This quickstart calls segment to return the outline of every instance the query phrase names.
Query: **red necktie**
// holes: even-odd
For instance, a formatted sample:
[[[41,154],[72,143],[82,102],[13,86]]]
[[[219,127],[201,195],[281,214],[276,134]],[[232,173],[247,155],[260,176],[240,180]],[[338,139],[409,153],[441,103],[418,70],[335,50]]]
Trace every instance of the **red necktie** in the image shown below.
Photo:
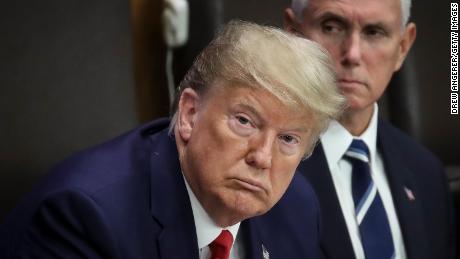
[[[227,230],[222,230],[221,234],[209,245],[209,247],[211,251],[211,258],[209,259],[228,259],[232,245],[233,241],[233,237],[231,233]]]

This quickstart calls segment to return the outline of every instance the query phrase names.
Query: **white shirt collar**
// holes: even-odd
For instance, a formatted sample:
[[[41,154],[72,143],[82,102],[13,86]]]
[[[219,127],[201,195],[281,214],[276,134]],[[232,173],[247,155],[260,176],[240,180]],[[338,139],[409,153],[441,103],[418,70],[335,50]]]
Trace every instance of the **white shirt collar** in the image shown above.
[[[347,150],[351,143],[354,138],[363,140],[369,148],[370,156],[370,161],[375,161],[376,151],[377,134],[378,112],[378,106],[375,102],[374,106],[374,110],[369,124],[366,130],[359,136],[352,136],[340,123],[336,121],[332,121],[329,125],[327,130],[323,133],[321,137],[321,141],[325,154],[327,161],[329,165],[338,165],[338,163],[343,156]]]
[[[219,236],[223,228],[215,224],[196,197],[189,185],[187,181],[184,176],[184,180],[190,200],[193,213],[196,231],[198,244],[199,249],[206,247]],[[239,222],[231,226],[224,228],[232,233],[233,239],[233,244],[235,244],[236,237],[241,222]]]

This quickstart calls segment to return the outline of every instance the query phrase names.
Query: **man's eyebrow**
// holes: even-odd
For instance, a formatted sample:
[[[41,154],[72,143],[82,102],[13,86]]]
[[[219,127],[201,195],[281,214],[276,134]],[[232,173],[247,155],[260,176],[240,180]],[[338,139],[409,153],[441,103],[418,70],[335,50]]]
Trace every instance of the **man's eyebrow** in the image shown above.
[[[319,13],[316,17],[316,19],[322,22],[326,20],[330,20],[338,22],[347,26],[350,24],[349,20],[345,17],[339,14],[329,11],[325,11],[327,12]],[[375,22],[371,22],[364,25],[365,28],[381,28],[387,31],[389,31],[389,27],[386,23],[379,21]]]
[[[305,126],[301,126],[293,129],[291,129],[291,131],[300,132],[306,132],[306,133],[310,131],[310,128]]]
[[[258,121],[264,121],[261,115],[259,110],[256,109],[253,105],[249,104],[250,103],[244,100],[239,101],[234,107],[237,108],[246,110],[250,112],[251,114],[251,115],[255,116]]]
[[[345,25],[348,25],[350,22],[345,17],[338,14],[330,11],[325,11],[327,12],[320,13],[316,15],[315,14],[316,19],[321,21],[330,20],[336,21]]]
[[[258,124],[267,122],[265,120],[259,111],[253,106],[249,104],[244,101],[241,101],[234,106],[238,108],[248,110],[251,115],[255,117],[256,122],[254,123]],[[302,132],[308,132],[310,131],[310,127],[306,126],[298,126],[300,127],[290,128],[292,129],[284,128],[279,128],[279,130],[287,131]]]
[[[391,31],[391,27],[389,25],[382,22],[375,22],[373,23],[369,23],[365,25],[365,28],[380,28],[384,30],[385,31]]]

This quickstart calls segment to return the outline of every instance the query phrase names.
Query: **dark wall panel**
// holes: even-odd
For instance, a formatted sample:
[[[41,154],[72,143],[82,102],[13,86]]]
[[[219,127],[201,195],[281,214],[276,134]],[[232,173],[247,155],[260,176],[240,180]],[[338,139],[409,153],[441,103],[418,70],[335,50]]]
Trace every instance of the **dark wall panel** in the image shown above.
[[[129,0],[104,1],[100,0],[87,1],[67,0],[34,0],[32,1],[3,1],[0,12],[0,119],[0,221],[23,192],[55,163],[77,150],[102,141],[132,127],[137,124],[137,114],[135,108],[132,72],[132,51]]]

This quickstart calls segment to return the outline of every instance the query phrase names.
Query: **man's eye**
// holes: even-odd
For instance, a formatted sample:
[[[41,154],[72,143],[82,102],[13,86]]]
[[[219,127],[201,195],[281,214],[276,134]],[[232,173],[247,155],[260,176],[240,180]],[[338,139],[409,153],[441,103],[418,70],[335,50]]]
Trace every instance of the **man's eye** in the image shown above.
[[[386,35],[386,33],[383,29],[372,27],[364,30],[365,35],[369,37],[374,37],[372,38],[384,36]]]
[[[228,119],[229,125],[229,127],[236,133],[242,136],[248,136],[255,132],[256,128],[256,126],[251,119],[251,118],[245,115],[237,114],[238,115],[233,115],[229,121]]]
[[[240,124],[241,124],[245,125],[250,123],[249,119],[245,118],[247,117],[241,116],[236,116]]]
[[[323,24],[322,27],[323,32],[327,34],[334,34],[341,33],[343,30],[342,26],[339,24],[335,22],[327,22]]]
[[[281,134],[280,139],[283,141],[289,144],[294,144],[298,142],[298,140],[294,137],[290,135],[282,135]]]

